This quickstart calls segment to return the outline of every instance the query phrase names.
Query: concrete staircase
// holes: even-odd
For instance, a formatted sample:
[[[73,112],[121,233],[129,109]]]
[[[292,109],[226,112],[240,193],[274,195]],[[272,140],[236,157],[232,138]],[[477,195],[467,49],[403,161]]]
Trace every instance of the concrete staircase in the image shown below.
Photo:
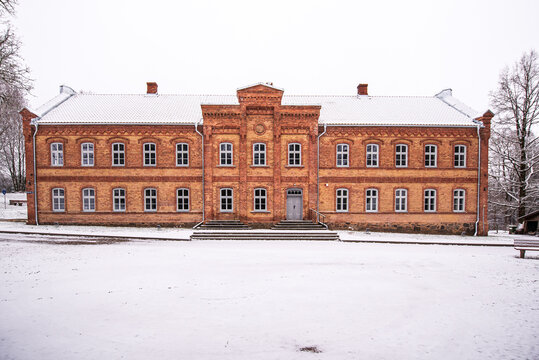
[[[313,222],[309,220],[281,220],[280,222],[275,224],[272,228],[274,230],[296,230],[300,231],[305,230],[325,230],[326,228],[321,224]]]
[[[197,230],[247,230],[251,228],[239,220],[211,220],[206,223],[198,227]]]
[[[269,240],[273,241],[278,240],[311,241],[340,241],[339,235],[335,232],[331,232],[326,230],[318,231],[286,232],[281,232],[269,230],[267,231],[204,231],[195,231],[190,238],[192,240]]]

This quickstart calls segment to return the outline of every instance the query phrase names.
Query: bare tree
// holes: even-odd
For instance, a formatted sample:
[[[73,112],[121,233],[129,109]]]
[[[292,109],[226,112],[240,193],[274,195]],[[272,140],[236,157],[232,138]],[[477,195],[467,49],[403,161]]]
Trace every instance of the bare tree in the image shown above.
[[[6,100],[0,102],[0,166],[9,177],[11,179],[12,185],[14,191],[21,191],[25,190],[25,157],[24,138],[22,130],[22,124],[20,120],[19,110],[25,105],[24,98],[19,89],[14,88],[10,88],[5,93]]]
[[[539,138],[534,135],[533,130],[539,123],[539,65],[536,52],[532,50],[528,53],[524,53],[512,68],[505,68],[500,75],[496,91],[490,93],[491,102],[498,115],[494,122],[490,144],[491,155],[490,177],[492,183],[489,196],[491,205],[500,207],[514,219],[523,216],[531,207],[536,206],[539,195],[539,184],[537,172],[539,171]]]
[[[17,5],[18,1],[19,0],[0,0],[0,15],[1,15],[5,12],[9,13],[9,14],[13,15],[15,10],[15,5]]]

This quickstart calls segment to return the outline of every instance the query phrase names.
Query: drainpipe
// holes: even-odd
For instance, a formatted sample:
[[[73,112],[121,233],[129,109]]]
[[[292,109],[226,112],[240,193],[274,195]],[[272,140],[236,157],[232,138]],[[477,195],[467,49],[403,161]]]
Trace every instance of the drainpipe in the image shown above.
[[[35,131],[33,135],[33,161],[34,183],[34,200],[35,216],[36,226],[39,225],[38,218],[38,212],[37,191],[37,183],[36,162],[36,135],[38,131],[38,124],[36,120],[34,124],[35,126]]]
[[[202,152],[201,150],[202,170],[202,221],[195,225],[193,228],[197,228],[199,226],[204,223],[205,219],[205,176],[204,155],[204,138],[203,134],[198,131],[198,125],[200,122],[200,120],[194,124],[195,127],[195,131],[201,136]]]
[[[474,236],[477,236],[478,232],[479,219],[480,213],[480,205],[481,171],[481,141],[480,130],[481,124],[477,124],[478,146],[478,171],[477,192],[477,204],[476,211],[477,215],[476,216],[475,231]]]
[[[320,138],[326,133],[327,125],[328,124],[324,124],[324,131],[320,134],[318,135],[317,140],[317,205],[316,209],[317,213],[317,222],[319,222],[319,191],[320,187],[319,183],[320,183],[319,179],[320,159]]]

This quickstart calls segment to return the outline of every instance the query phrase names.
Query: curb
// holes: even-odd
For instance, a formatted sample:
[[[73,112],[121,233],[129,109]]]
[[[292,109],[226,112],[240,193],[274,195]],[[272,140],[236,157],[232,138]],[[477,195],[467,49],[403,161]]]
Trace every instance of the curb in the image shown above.
[[[348,242],[353,243],[375,243],[398,244],[408,244],[431,245],[450,245],[459,246],[457,245],[464,246],[479,246],[502,247],[513,247],[515,244],[503,243],[480,243],[458,242],[447,242],[425,241],[399,241],[377,240],[340,240],[344,243]]]
[[[175,241],[191,241],[190,239],[174,238],[162,238],[148,237],[134,236],[116,235],[94,235],[86,234],[64,233],[48,233],[30,232],[20,231],[0,230],[0,234],[4,233],[9,234],[35,235],[53,236],[74,237],[100,238],[116,239],[137,240],[152,240]]]

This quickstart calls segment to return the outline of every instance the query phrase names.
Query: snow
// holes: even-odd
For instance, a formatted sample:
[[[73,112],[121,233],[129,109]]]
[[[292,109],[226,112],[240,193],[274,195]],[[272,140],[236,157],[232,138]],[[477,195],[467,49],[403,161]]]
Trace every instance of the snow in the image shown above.
[[[487,247],[329,242],[194,241],[190,242],[156,241],[137,241],[92,245],[63,245],[39,242],[41,236],[2,234],[0,244],[0,359],[384,359],[530,359],[539,357],[539,300],[538,291],[539,255],[532,253],[525,259],[519,259],[513,247]],[[322,353],[302,353],[298,348],[315,345]]]
[[[9,200],[26,200],[26,193],[8,193],[7,192],[5,196],[0,193],[0,219],[15,220],[27,220],[27,207],[25,203],[21,206],[13,205],[9,205]]]

